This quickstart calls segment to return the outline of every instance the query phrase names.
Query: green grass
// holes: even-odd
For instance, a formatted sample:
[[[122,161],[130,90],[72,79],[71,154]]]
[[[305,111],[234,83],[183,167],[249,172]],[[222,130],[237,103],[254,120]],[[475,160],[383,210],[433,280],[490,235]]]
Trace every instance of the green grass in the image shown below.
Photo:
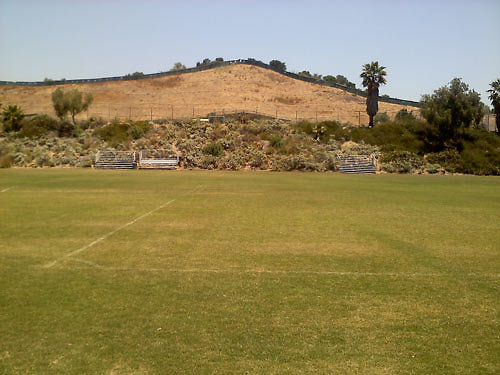
[[[0,374],[359,374],[496,374],[500,373],[500,179],[466,176],[423,176],[401,175],[354,176],[327,174],[254,172],[106,171],[63,169],[12,169],[0,171],[0,192],[0,210]],[[67,255],[173,199],[171,203],[72,256]]]

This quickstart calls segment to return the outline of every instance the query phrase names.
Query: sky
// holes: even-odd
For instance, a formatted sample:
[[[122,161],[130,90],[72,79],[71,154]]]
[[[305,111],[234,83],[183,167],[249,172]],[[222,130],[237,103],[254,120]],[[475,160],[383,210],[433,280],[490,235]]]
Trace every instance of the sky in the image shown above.
[[[481,94],[483,101],[488,103],[486,91],[490,83],[500,77],[500,0],[308,0],[225,0],[174,0],[170,1],[150,0],[0,0],[0,80],[17,81],[40,81],[45,78],[58,79],[96,78],[121,75],[135,72],[154,73],[168,70],[178,61],[189,67],[206,58],[222,57],[226,60],[251,57],[266,62],[275,59],[285,62],[288,71],[297,72],[304,70],[324,75],[343,75],[361,88],[360,74],[362,65],[376,60],[387,69],[387,85],[381,87],[380,93],[403,99],[419,101],[422,94],[429,94],[458,77]]]

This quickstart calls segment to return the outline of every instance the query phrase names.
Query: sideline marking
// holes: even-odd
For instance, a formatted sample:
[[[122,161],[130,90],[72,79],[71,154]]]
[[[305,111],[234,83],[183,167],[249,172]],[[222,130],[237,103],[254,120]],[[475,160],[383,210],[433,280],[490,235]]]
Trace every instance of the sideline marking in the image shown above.
[[[256,274],[275,274],[318,275],[349,276],[372,276],[395,277],[455,277],[450,274],[428,273],[415,273],[393,272],[367,272],[341,271],[287,270],[242,269],[184,269],[162,268],[145,268],[104,266],[96,263],[72,257],[71,261],[86,264],[100,270],[107,271],[126,271],[149,272],[182,273],[211,273]],[[500,274],[486,274],[471,273],[464,275],[470,277],[481,277],[500,278]],[[78,269],[90,269],[87,267],[72,267]]]
[[[51,262],[44,265],[43,268],[50,268],[66,259],[71,257],[84,251],[93,246],[106,239],[117,232],[129,226],[159,210],[169,205],[183,196],[194,193],[194,192],[203,187],[204,186],[199,186],[194,189],[190,191],[180,195],[178,197],[168,201],[156,208],[138,217],[127,223],[122,225],[110,232],[98,238],[92,242],[57,259]]]
[[[11,187],[6,188],[0,191],[2,193],[6,192],[14,187],[15,186],[11,186]]]

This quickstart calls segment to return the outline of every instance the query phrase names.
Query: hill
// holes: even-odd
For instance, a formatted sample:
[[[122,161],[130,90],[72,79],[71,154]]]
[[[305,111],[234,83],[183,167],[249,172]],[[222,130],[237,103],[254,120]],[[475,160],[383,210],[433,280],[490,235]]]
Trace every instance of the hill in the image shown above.
[[[22,85],[4,82],[0,86],[0,100],[4,105],[17,104],[28,114],[44,114],[54,115],[51,100],[51,93],[58,87],[65,89],[76,88],[81,91],[92,93],[95,101],[87,114],[82,114],[80,118],[100,117],[105,119],[120,118],[130,118],[135,120],[178,119],[207,116],[210,112],[226,113],[235,112],[250,112],[290,120],[337,120],[355,125],[366,125],[369,119],[365,112],[365,98],[358,93],[353,91],[294,78],[290,73],[283,74],[264,67],[246,64],[226,64],[199,71],[194,69],[174,74],[154,75],[135,80],[125,80],[120,77],[82,82],[70,81],[56,85]],[[395,100],[404,104],[398,104],[381,101],[379,105],[379,112],[386,112],[391,117],[404,108],[417,114],[418,110],[415,103]]]

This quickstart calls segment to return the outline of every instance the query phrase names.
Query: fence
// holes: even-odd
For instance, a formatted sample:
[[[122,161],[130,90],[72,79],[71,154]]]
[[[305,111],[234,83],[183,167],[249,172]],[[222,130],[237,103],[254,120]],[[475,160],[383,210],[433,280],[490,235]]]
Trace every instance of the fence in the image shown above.
[[[315,79],[311,77],[306,77],[293,73],[280,71],[263,62],[252,59],[240,59],[236,60],[213,62],[199,66],[178,71],[173,71],[149,74],[145,74],[141,76],[122,76],[88,79],[58,80],[48,82],[0,81],[0,85],[40,86],[71,84],[94,83],[116,81],[136,80],[160,77],[198,72],[219,67],[228,66],[235,64],[242,64],[255,66],[274,71],[294,79],[317,84],[324,86],[333,87],[364,97],[368,96],[364,91],[354,88],[348,87],[338,84]],[[419,107],[419,103],[412,101],[395,98],[381,97],[378,99],[382,102],[407,106]]]
[[[238,107],[238,103],[227,103],[223,106],[219,105],[199,103],[195,105],[176,106],[172,105],[146,105],[142,104],[134,105],[115,103],[96,103],[91,106],[88,111],[77,116],[77,120],[88,120],[93,118],[111,121],[115,119],[122,120],[146,120],[151,121],[168,120],[172,121],[177,120],[182,121],[209,117],[209,115],[219,115],[227,117],[250,117],[266,119],[277,119],[294,122],[307,121],[311,122],[332,121],[338,121],[355,125],[367,125],[370,119],[364,110],[346,110],[341,108],[316,106],[308,107],[297,105],[287,105],[277,106],[266,104],[255,106],[247,105]],[[54,112],[50,105],[31,107],[33,114],[46,114],[54,117]],[[386,113],[393,120],[398,111],[380,111]],[[413,111],[414,116],[420,118],[420,111]]]

